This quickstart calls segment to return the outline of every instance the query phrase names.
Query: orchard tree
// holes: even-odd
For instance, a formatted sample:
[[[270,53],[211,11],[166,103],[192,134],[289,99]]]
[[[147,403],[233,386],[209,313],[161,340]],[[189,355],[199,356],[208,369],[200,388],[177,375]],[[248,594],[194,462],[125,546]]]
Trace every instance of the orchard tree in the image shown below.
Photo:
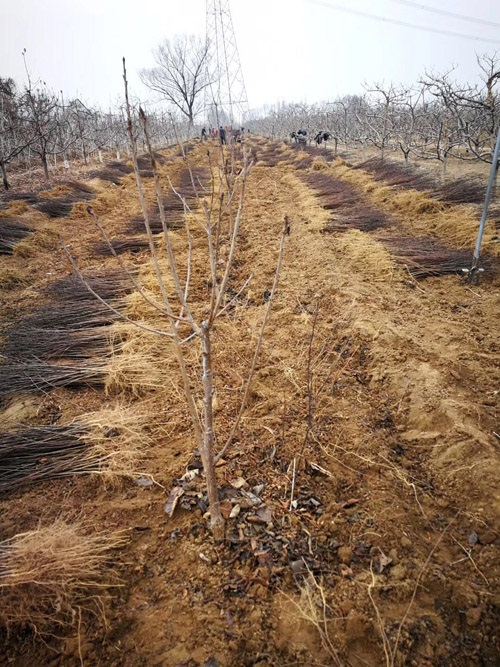
[[[30,145],[32,138],[26,127],[25,109],[22,103],[22,100],[18,92],[14,81],[9,78],[4,79],[0,78],[0,171],[2,175],[3,186],[7,191],[10,187],[7,175],[7,165],[17,157]]]

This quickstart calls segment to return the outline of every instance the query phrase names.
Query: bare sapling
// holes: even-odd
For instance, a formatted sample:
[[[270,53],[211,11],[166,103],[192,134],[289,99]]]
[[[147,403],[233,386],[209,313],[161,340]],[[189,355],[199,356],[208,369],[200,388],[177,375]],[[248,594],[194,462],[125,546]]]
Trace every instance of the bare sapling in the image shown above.
[[[236,293],[227,291],[236,253],[244,206],[247,179],[253,164],[244,148],[239,170],[229,169],[230,161],[218,160],[216,167],[210,162],[211,180],[210,189],[203,191],[184,153],[184,159],[188,165],[192,187],[201,215],[194,216],[187,198],[177,191],[168,178],[170,188],[182,201],[184,212],[185,246],[182,251],[174,250],[168,226],[159,171],[152,145],[147,119],[143,110],[139,109],[140,128],[151,163],[157,204],[163,233],[160,237],[154,237],[137,157],[137,145],[128,90],[127,76],[124,58],[123,69],[128,139],[153,270],[161,298],[160,302],[153,300],[140,285],[135,275],[114,252],[109,238],[93,210],[89,208],[89,212],[112,253],[141,296],[158,314],[154,324],[134,320],[123,313],[124,319],[142,329],[167,338],[171,341],[182,379],[182,388],[193,426],[196,444],[201,456],[209,504],[210,526],[215,539],[219,540],[224,538],[224,520],[220,508],[216,475],[216,429],[214,415],[214,378],[217,374],[212,349],[212,334],[217,320],[231,308],[253,277],[248,277]],[[229,437],[219,456],[224,452],[231,443],[248,400],[251,382],[277,286],[284,253],[284,240],[289,231],[289,224],[286,219],[279,245],[278,258],[272,289],[249,370],[242,402]],[[195,302],[191,295],[193,255],[192,235],[201,229],[210,289],[205,302]],[[200,345],[201,365],[192,364],[192,346],[197,340]],[[70,256],[73,267],[91,292],[91,287],[79,270],[74,259]],[[161,244],[167,257],[167,269],[160,260]],[[228,250],[226,255],[220,251],[223,242]],[[107,302],[93,292],[102,303]],[[111,303],[106,305],[116,312]]]
[[[210,298],[197,316],[189,298],[191,274],[192,252],[190,223],[186,214],[185,221],[188,244],[187,268],[184,288],[182,285],[167,223],[157,165],[151,143],[146,116],[141,108],[139,115],[147,150],[152,164],[157,202],[161,221],[170,274],[174,284],[180,313],[177,318],[171,317],[172,305],[167,297],[166,303],[179,362],[186,381],[184,387],[194,425],[206,480],[212,532],[216,538],[222,538],[224,533],[224,522],[220,509],[217,487],[215,446],[216,440],[213,403],[214,391],[213,379],[214,375],[211,334],[217,319],[223,315],[250,281],[251,275],[237,294],[227,301],[227,289],[234,262],[244,206],[247,178],[252,166],[247,154],[243,153],[243,167],[235,176],[234,158],[229,162],[232,166],[230,174],[222,158],[218,166],[219,198],[215,196],[215,177],[212,173],[212,191],[207,201],[200,196],[200,189],[189,165],[191,185],[204,215],[203,231],[205,236],[211,287]],[[191,329],[188,341],[194,336],[200,340],[202,352],[202,367],[201,384],[203,391],[203,415],[200,420],[187,374],[182,342],[176,334],[182,319],[186,320]],[[272,302],[279,278],[283,255],[285,234],[289,232],[289,226],[287,221],[281,237],[277,268],[272,291],[257,344],[240,410],[226,446],[231,442],[247,401],[251,382]],[[228,255],[219,273],[218,267],[221,263],[220,249],[221,237],[230,238]],[[136,151],[131,130],[130,108],[127,94],[127,112],[129,120],[129,136],[134,163],[136,163]],[[185,198],[177,193],[184,206],[185,214],[190,210]],[[141,190],[139,169],[135,166],[138,186]],[[124,70],[125,86],[127,87],[126,74]]]

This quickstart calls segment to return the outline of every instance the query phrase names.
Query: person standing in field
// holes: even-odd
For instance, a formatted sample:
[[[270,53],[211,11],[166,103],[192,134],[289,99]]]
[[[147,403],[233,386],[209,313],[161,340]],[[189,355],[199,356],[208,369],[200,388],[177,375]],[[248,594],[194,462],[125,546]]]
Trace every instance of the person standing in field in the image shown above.
[[[219,133],[221,144],[226,144],[226,131],[222,125],[221,125],[219,129]]]
[[[205,127],[204,126],[201,132],[201,136],[202,142],[205,142],[207,139],[207,131]]]

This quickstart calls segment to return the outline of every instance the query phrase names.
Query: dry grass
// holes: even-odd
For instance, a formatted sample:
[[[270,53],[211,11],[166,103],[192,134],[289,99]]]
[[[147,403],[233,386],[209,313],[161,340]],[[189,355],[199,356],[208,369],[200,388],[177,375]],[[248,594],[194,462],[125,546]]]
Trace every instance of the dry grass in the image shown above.
[[[30,276],[23,270],[12,267],[8,267],[6,268],[0,269],[0,286],[2,290],[9,291],[20,287],[24,287],[30,284]]]
[[[33,235],[24,239],[17,244],[14,249],[14,255],[25,258],[36,256],[41,250],[53,250],[57,248],[59,243],[59,234],[51,228],[40,228]]]
[[[414,216],[418,216],[424,214],[435,214],[444,210],[444,205],[430,198],[424,193],[414,190],[410,190],[402,192],[396,192],[391,188],[387,186],[382,186],[373,188],[371,196],[373,202],[385,208],[390,211],[398,212],[405,215]]]
[[[301,210],[307,213],[308,222],[315,230],[319,231],[323,230],[324,226],[330,221],[331,217],[330,213],[323,208],[320,204],[317,197],[310,188],[305,185],[294,173],[287,173],[282,179],[284,184],[290,186],[294,191],[294,196],[298,201]]]
[[[479,230],[480,211],[475,205],[465,204],[450,205],[432,198],[428,193],[410,189],[402,191],[374,181],[372,176],[361,170],[348,167],[343,160],[337,159],[332,168],[332,173],[356,187],[370,199],[373,204],[382,210],[399,214],[399,221],[402,227],[412,233],[427,234],[431,233],[436,235],[450,246],[458,249],[473,248]],[[491,221],[487,223],[482,249],[492,255],[498,255],[500,251],[499,244],[495,242],[496,231],[494,225]]]
[[[106,372],[105,389],[106,393],[111,394],[129,395],[139,397],[150,391],[165,388],[169,383],[169,377],[175,362],[169,339],[140,329],[131,323],[119,322],[112,325],[110,332],[110,344],[117,353],[113,353],[107,365]]]
[[[311,167],[313,171],[320,171],[327,170],[329,166],[324,157],[317,157],[313,159],[312,165]]]
[[[55,187],[49,190],[43,190],[38,193],[39,199],[56,199],[64,197],[72,194],[73,192],[71,188],[66,185],[60,184]]]
[[[331,664],[340,667],[344,664],[334,643],[332,626],[337,623],[342,619],[342,614],[333,609],[327,600],[326,588],[321,580],[318,580],[312,572],[308,569],[308,574],[300,587],[300,597],[298,601],[285,594],[286,598],[291,601],[297,612],[300,619],[312,625],[318,634],[322,648],[325,650],[331,660]]]
[[[389,186],[376,182],[371,175],[361,170],[352,169],[342,160],[338,158],[333,164],[332,171],[334,175],[355,186],[368,196],[374,204],[386,210],[413,215],[419,215],[425,213],[435,213],[443,210],[444,205],[430,198],[426,193],[414,190],[398,191]]]
[[[371,280],[383,282],[388,282],[401,277],[400,271],[397,267],[394,259],[386,248],[378,241],[366,233],[355,229],[346,232],[335,239],[335,245],[343,254],[346,259],[358,275],[362,275]]]
[[[435,223],[434,231],[444,240],[454,247],[472,249],[475,244],[479,230],[480,214],[476,208],[466,206],[457,206],[441,212],[435,219]],[[489,220],[486,226],[482,246],[482,251],[487,250],[489,254],[500,255],[500,245],[493,240],[497,235],[493,222]]]
[[[38,633],[50,632],[55,626],[76,625],[81,619],[82,610],[88,609],[102,613],[103,599],[109,595],[108,588],[119,583],[118,574],[109,568],[113,552],[125,544],[125,537],[119,533],[91,533],[87,526],[77,522],[68,523],[60,519],[51,525],[20,534],[0,543],[0,625],[7,627],[31,627]]]
[[[28,212],[32,210],[30,206],[24,201],[20,200],[12,200],[8,202],[8,209],[0,211],[0,217],[16,215],[21,215]]]
[[[117,406],[86,414],[80,417],[76,421],[88,430],[81,438],[89,448],[86,457],[96,461],[95,470],[91,471],[102,476],[107,480],[117,477],[129,477],[137,474],[137,465],[144,456],[145,450],[150,443],[150,439],[145,430],[146,426],[150,419],[144,405],[132,407],[126,404],[118,404]]]

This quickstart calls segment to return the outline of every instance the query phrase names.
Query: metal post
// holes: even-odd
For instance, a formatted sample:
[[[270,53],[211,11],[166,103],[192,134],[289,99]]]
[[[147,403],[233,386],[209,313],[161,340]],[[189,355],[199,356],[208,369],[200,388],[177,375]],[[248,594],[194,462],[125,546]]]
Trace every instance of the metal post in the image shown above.
[[[485,199],[476,245],[474,252],[472,266],[469,275],[469,280],[473,280],[478,270],[480,251],[483,236],[490,202],[493,190],[495,179],[499,164],[500,148],[500,127],[499,129],[495,147]]]

